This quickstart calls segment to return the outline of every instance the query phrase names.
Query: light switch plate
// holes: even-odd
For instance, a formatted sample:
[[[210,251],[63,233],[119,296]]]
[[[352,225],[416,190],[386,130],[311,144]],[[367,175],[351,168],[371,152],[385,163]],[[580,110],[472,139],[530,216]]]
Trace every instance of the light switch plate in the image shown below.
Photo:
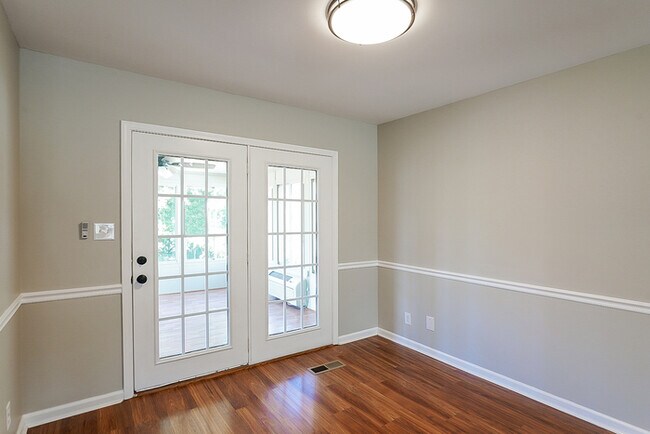
[[[94,240],[114,240],[115,238],[114,223],[94,223]]]

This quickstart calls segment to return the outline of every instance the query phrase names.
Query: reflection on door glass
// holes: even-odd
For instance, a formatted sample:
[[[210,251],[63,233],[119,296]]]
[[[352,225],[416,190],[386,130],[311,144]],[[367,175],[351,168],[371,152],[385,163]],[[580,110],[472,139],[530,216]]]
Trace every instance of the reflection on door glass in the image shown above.
[[[163,279],[159,280],[158,291],[159,297],[158,295],[159,304],[158,308],[159,314],[159,318],[164,318],[175,317],[181,315],[181,279],[175,278],[170,279]]]
[[[206,161],[194,159],[184,158],[183,161],[183,182],[185,195],[198,195],[200,196],[205,195],[206,187]]]
[[[227,229],[228,220],[227,207],[227,199],[208,199],[207,214],[208,212],[208,234],[225,234]]]
[[[180,201],[179,197],[158,197],[158,235],[180,235]]]
[[[267,311],[269,336],[298,331],[318,324],[318,276],[316,271],[318,263],[317,253],[318,233],[316,221],[318,213],[317,190],[317,171],[308,169],[268,166],[268,200],[267,213],[268,247]]]
[[[158,237],[157,285],[158,358],[178,357],[191,352],[202,351],[227,345],[230,341],[229,317],[228,252],[228,163],[224,161],[176,156],[158,155],[157,198],[158,207],[156,224]]]
[[[227,197],[227,162],[209,161],[207,174],[208,178],[208,195],[210,196]]]
[[[208,272],[222,272],[227,270],[228,263],[227,262],[227,236],[218,236],[214,237],[208,237]]]
[[[206,235],[206,199],[198,197],[184,197],[184,216],[185,228],[184,235]]]
[[[181,158],[172,156],[158,155],[158,194],[164,194],[177,195],[181,193]]]

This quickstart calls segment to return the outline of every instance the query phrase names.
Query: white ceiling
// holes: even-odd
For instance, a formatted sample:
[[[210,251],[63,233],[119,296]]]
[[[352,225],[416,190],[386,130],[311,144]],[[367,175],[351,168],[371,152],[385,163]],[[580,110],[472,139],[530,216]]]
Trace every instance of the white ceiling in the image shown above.
[[[1,0],[21,47],[117,68],[374,123],[382,123],[632,48],[650,43],[650,0],[420,0],[414,27],[405,35],[391,42],[375,46],[357,46],[341,41],[329,33],[325,18],[326,0]]]

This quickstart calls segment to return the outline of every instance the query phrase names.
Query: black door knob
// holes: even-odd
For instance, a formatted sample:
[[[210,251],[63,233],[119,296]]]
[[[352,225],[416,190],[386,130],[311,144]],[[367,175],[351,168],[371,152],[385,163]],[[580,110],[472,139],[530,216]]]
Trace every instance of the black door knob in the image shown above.
[[[136,261],[139,265],[143,265],[146,264],[147,260],[147,258],[143,256],[139,256]]]
[[[147,281],[148,280],[146,275],[140,274],[142,275],[137,276],[136,281],[140,284],[145,284]]]

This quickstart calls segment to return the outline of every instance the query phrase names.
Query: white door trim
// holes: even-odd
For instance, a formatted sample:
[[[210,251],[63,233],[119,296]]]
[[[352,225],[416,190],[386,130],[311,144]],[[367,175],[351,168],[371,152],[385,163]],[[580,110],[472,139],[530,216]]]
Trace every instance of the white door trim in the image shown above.
[[[124,399],[128,399],[134,396],[134,363],[133,340],[133,304],[131,278],[132,224],[132,133],[137,132],[166,135],[243,145],[249,147],[254,147],[320,155],[331,157],[333,162],[333,198],[332,217],[334,238],[332,256],[333,264],[338,264],[338,152],[334,151],[262,140],[245,138],[171,127],[127,121],[121,121],[121,128],[121,266],[123,353],[123,383]],[[332,280],[333,344],[338,343],[338,273],[335,266]]]

